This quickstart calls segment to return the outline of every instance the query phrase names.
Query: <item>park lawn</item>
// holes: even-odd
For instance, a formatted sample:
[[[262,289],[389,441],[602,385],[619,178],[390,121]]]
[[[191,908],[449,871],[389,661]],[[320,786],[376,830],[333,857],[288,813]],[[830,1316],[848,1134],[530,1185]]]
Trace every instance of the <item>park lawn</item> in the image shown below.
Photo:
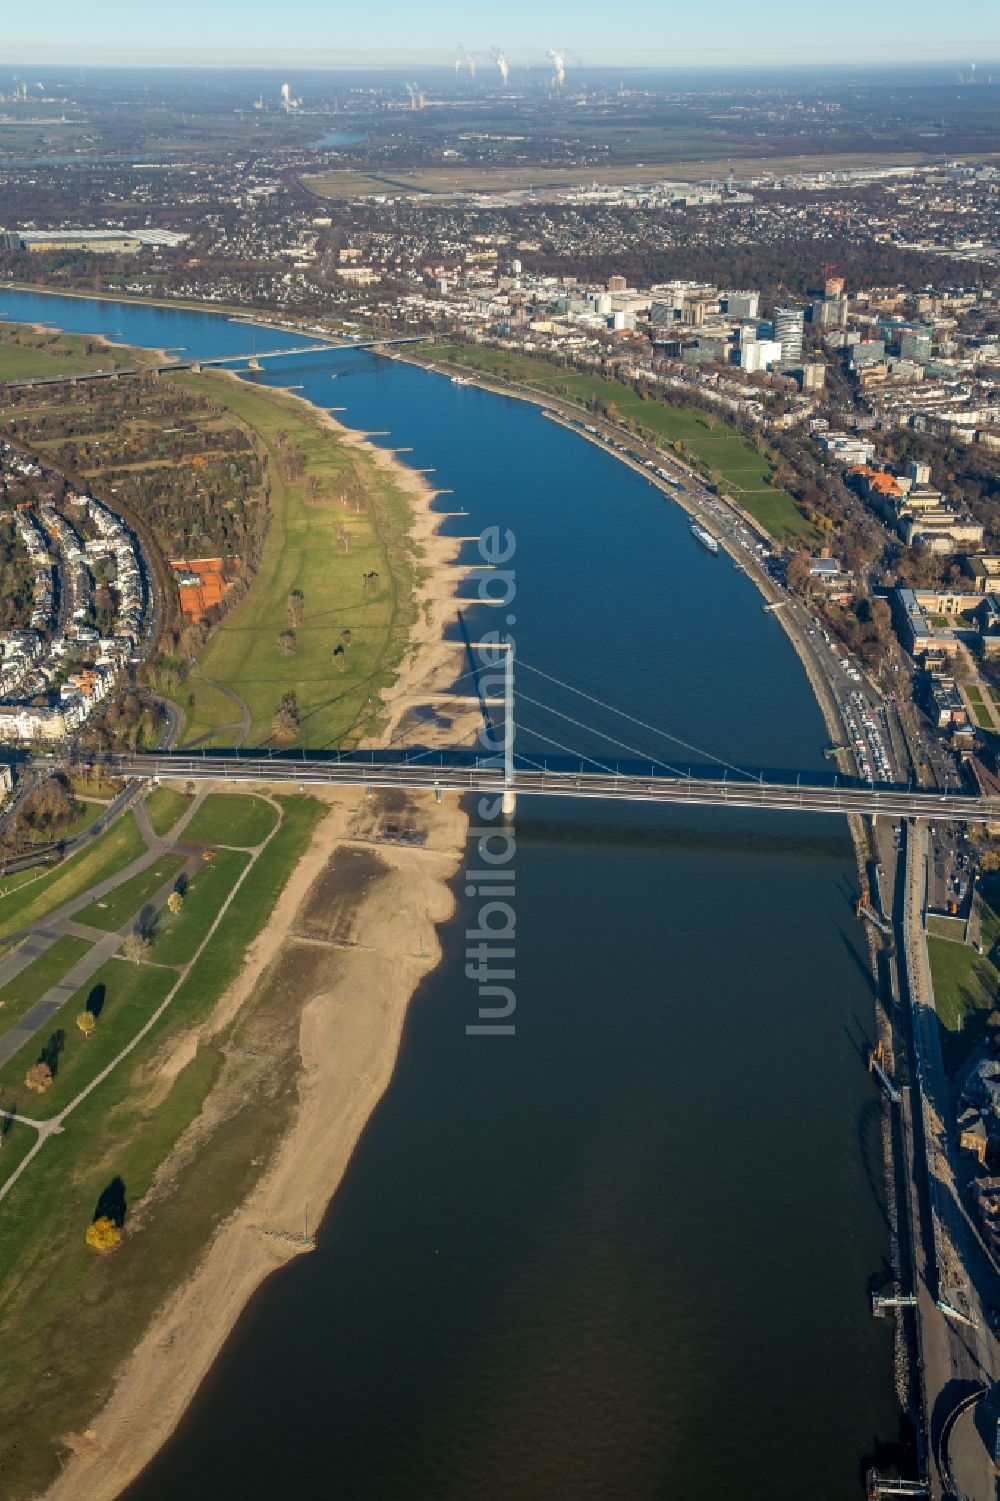
[[[980,727],[986,730],[991,730],[994,728],[992,716],[984,703],[972,701],[971,705],[977,721]]]
[[[76,920],[82,924],[110,932],[120,929],[130,918],[138,915],[142,909],[160,889],[178,873],[185,863],[185,856],[167,854],[161,857],[150,866],[110,892],[103,898],[92,903],[77,914]]]
[[[70,840],[85,830],[106,812],[107,805],[103,803],[84,801],[77,801],[69,817],[57,825],[51,825],[44,829],[29,830],[27,840],[28,847],[35,846],[44,847]]]
[[[93,946],[85,940],[72,935],[62,935],[47,949],[0,989],[0,1031],[7,1031],[32,1006],[65,977],[68,972]]]
[[[794,535],[814,541],[820,535],[786,492],[769,484],[777,461],[769,449],[760,449],[719,417],[670,404],[653,395],[643,397],[631,388],[599,376],[564,370],[544,358],[473,346],[421,346],[418,353],[430,362],[444,362],[472,367],[502,380],[506,371],[513,381],[584,405],[598,401],[612,415],[641,429],[707,474],[722,492],[743,506],[779,541]]]
[[[778,542],[791,538],[815,539],[815,529],[802,515],[792,499],[785,492],[775,489],[733,493],[731,498],[748,513]]]
[[[0,899],[9,894],[25,886],[38,882],[47,873],[57,868],[57,862],[52,864],[39,865],[20,871],[10,873],[0,878]]]
[[[112,958],[68,1000],[37,1035],[0,1069],[0,1101],[18,1100],[21,1112],[35,1119],[47,1119],[58,1114],[91,1079],[117,1055],[148,1018],[178,979],[174,970]],[[29,1093],[24,1084],[25,1072],[44,1055],[47,1047],[61,1032],[62,1045],[58,1052],[53,1083],[43,1095]],[[76,1025],[76,1017],[87,1008],[97,1015],[96,1029],[87,1038]]]
[[[147,797],[145,805],[155,832],[160,837],[167,835],[190,805],[192,800],[187,794],[178,791],[172,787],[164,785],[155,788]]]
[[[8,1179],[31,1149],[37,1138],[37,1133],[33,1128],[7,1117],[0,1117],[0,1185]]]
[[[175,915],[163,910],[153,941],[152,957],[157,963],[176,966],[188,963],[204,939],[223,904],[251,857],[243,851],[225,848],[218,851],[212,861],[202,867],[189,884],[181,911]]]
[[[351,448],[314,412],[270,389],[216,375],[175,378],[196,383],[190,388],[215,397],[254,432],[266,456],[271,485],[271,518],[257,574],[246,596],[225,617],[198,659],[204,676],[232,689],[248,706],[252,723],[247,745],[274,744],[271,721],[287,690],[295,692],[301,727],[294,741],[318,749],[354,744],[378,725],[381,690],[392,683],[416,615],[416,552],[410,537],[411,503],[367,452]],[[192,678],[195,707],[186,732],[188,742],[237,718],[232,702],[198,699],[204,685]],[[304,604],[293,655],[283,656],[277,641],[288,625],[288,601],[293,589],[302,592]],[[360,513],[343,498],[356,479],[365,499]],[[290,477],[287,456],[294,446],[303,459],[301,476]],[[346,554],[336,539],[338,527],[350,537],[350,550]]]
[[[224,793],[210,793],[204,800],[187,827],[185,838],[196,844],[223,845],[239,848],[251,848],[263,842],[273,830],[278,819],[278,815],[273,805],[261,798],[250,794]]]
[[[70,785],[74,796],[100,801],[107,803],[113,800],[120,788],[120,784],[100,777],[81,777],[70,778]]]
[[[133,363],[126,350],[106,348],[92,354],[87,353],[87,344],[93,342],[93,338],[62,333],[56,335],[40,334],[26,325],[0,323],[0,381],[24,380],[47,376],[71,376],[76,373],[129,365]],[[44,341],[44,348],[30,347]]]
[[[215,748],[232,748],[235,731],[224,727],[240,725],[240,710],[220,688],[201,677],[190,674],[184,685],[186,693],[181,695],[184,715],[183,746],[209,746]]]
[[[986,1019],[1000,997],[1000,974],[991,961],[968,946],[929,936],[927,941],[945,1069],[951,1075],[984,1039]]]
[[[161,1163],[200,1110],[224,1063],[225,1038],[201,1043],[194,1058],[163,1089],[161,1066],[166,1046],[206,1015],[217,997],[240,970],[249,944],[261,929],[327,807],[313,798],[283,798],[283,824],[244,881],[217,933],[165,1013],[124,1064],[112,1072],[71,1115],[72,1128],[50,1139],[0,1207],[0,1314],[7,1342],[4,1382],[0,1383],[0,1433],[17,1436],[16,1443],[0,1440],[6,1494],[19,1498],[34,1494],[59,1471],[59,1434],[83,1429],[109,1393],[114,1374],[169,1291],[180,1284],[199,1261],[211,1232],[243,1199],[268,1162],[296,1099],[294,1058],[275,1058],[275,1073],[285,1090],[277,1101],[255,1089],[184,1168],[175,1193],[167,1186],[144,1208],[142,1233],[126,1237],[111,1257],[99,1258],[85,1246],[84,1235],[102,1191],[116,1177],[123,1179],[128,1207],[145,1196]],[[288,1007],[289,1021],[297,1034],[298,1010]]]
[[[968,684],[965,689],[967,696],[972,703],[982,703],[983,699],[981,689],[975,684]]]
[[[131,810],[91,844],[33,882],[27,883],[0,898],[0,936],[30,926],[107,877],[120,871],[143,853],[145,846]]]

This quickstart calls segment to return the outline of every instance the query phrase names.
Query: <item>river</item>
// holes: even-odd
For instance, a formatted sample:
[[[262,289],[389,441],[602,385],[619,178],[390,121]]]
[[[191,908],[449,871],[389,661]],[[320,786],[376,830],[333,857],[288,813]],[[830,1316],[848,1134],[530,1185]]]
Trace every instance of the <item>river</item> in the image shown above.
[[[223,1495],[538,1501],[740,1496],[743,1501],[839,1501],[860,1494],[864,1463],[899,1440],[890,1326],[871,1319],[868,1287],[887,1270],[888,1240],[881,1177],[880,1103],[862,1062],[873,1024],[865,937],[853,917],[854,859],[845,824],[806,816],[523,802],[517,816],[517,1034],[511,1038],[467,1038],[478,1000],[464,969],[467,898],[443,933],[444,961],[414,998],[395,1077],[318,1232],[318,1250],[277,1273],[251,1302],[176,1436],[127,1494],[131,1501]],[[434,471],[456,535],[499,523],[516,534],[519,749],[544,755],[545,739],[614,758],[593,725],[652,758],[702,758],[550,684],[540,669],[734,764],[818,770],[825,729],[796,655],[748,579],[693,541],[686,516],[637,474],[527,405],[356,351],[330,351],[279,362],[261,380],[291,386]],[[206,356],[246,349],[247,329],[218,315],[1,292],[1,315]],[[257,330],[257,349],[288,346],[287,332]],[[531,698],[588,723],[590,732],[546,714]]]

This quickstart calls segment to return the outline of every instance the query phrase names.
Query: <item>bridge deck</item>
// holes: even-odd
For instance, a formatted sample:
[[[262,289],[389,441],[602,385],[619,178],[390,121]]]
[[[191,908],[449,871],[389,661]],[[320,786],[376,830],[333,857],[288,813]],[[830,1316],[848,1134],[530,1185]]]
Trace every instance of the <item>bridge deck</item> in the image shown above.
[[[721,780],[518,768],[511,783],[505,782],[503,771],[495,766],[433,764],[430,760],[384,763],[357,754],[336,758],[224,755],[191,756],[177,752],[113,758],[108,767],[113,775],[187,779],[381,787],[406,787],[499,795],[508,790],[516,795],[700,805],[724,808],[890,816],[894,818],[921,817],[977,822],[1000,821],[1000,800],[959,794],[872,787],[809,786],[784,782]]]

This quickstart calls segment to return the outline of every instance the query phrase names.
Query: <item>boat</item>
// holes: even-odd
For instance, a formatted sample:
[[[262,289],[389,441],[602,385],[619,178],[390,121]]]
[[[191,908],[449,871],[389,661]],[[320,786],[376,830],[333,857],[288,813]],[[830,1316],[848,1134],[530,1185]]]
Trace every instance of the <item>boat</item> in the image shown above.
[[[719,549],[719,544],[716,538],[707,531],[696,524],[691,525],[691,531],[695,538],[712,553],[718,553]]]
[[[466,386],[470,384],[470,379],[456,375],[450,378],[453,385],[460,386]]]

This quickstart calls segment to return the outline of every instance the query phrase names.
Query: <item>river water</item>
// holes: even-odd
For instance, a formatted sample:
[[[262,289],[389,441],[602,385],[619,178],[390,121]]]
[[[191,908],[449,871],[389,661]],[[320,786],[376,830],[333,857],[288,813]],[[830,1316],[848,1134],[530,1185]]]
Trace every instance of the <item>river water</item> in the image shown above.
[[[517,1034],[511,1038],[467,1038],[478,996],[463,972],[467,899],[443,933],[444,961],[414,998],[396,1073],[319,1231],[317,1251],[275,1275],[252,1301],[171,1443],[128,1493],[130,1501],[229,1496],[565,1501],[739,1496],[744,1501],[840,1501],[860,1493],[864,1462],[898,1441],[890,1329],[870,1317],[869,1284],[886,1273],[888,1239],[881,1182],[879,1101],[862,1063],[873,1007],[863,936],[852,915],[853,856],[845,824],[813,817],[522,801],[517,820]],[[542,756],[550,740],[602,757],[616,754],[593,728],[620,736],[630,750],[682,765],[709,752],[735,764],[818,771],[826,733],[792,647],[748,580],[694,542],[685,516],[638,475],[529,406],[363,353],[333,351],[279,362],[261,379],[295,387],[433,471],[456,535],[501,523],[516,534],[519,749]],[[248,330],[214,315],[2,292],[0,315],[207,355],[245,350]],[[540,670],[691,742],[692,752],[553,685]],[[287,347],[288,334],[258,329],[257,349]]]

